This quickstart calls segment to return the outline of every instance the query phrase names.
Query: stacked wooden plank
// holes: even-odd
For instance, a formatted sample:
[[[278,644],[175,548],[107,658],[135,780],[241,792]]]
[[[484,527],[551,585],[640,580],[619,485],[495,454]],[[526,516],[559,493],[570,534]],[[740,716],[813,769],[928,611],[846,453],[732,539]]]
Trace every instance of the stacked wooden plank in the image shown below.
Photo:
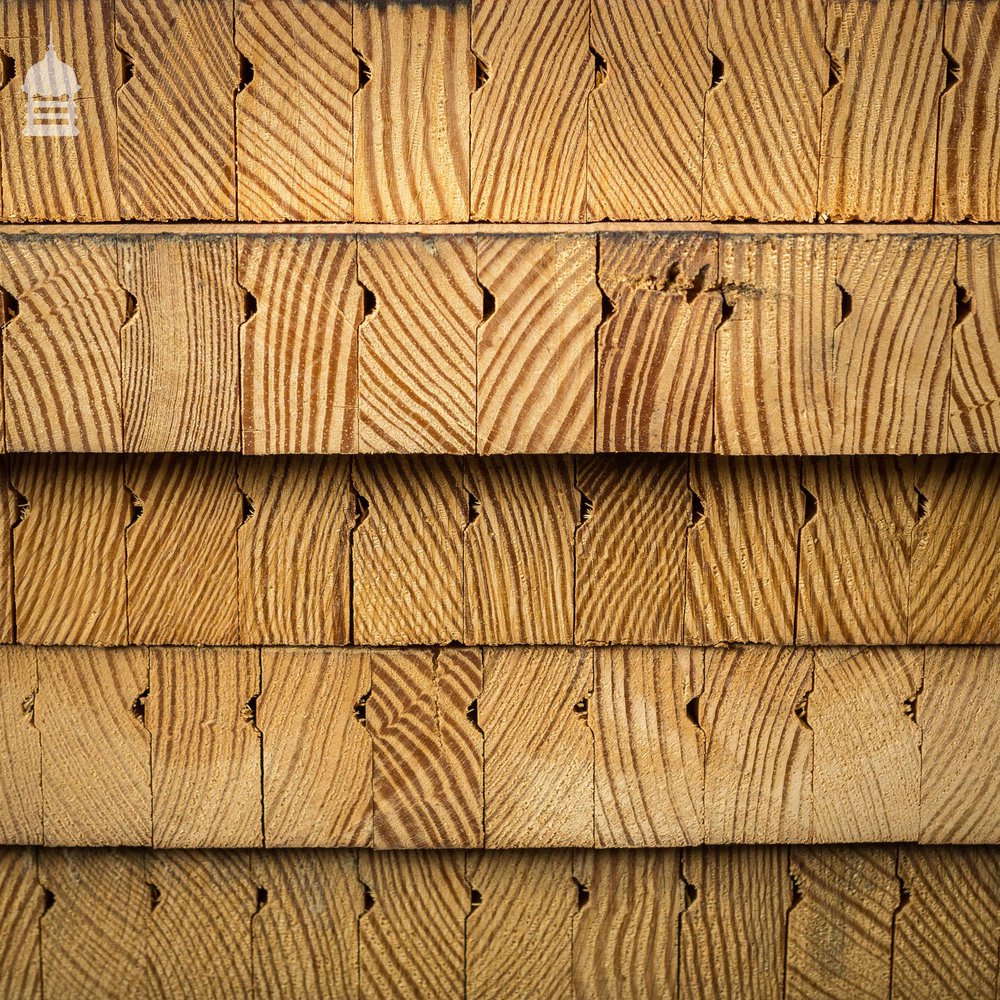
[[[12,996],[693,997],[996,997],[1000,941],[1000,291],[1000,0],[430,0],[2,0],[0,14],[0,865],[0,994]],[[38,98],[67,102],[78,136],[24,128]],[[69,95],[44,92],[53,76],[70,81]]]

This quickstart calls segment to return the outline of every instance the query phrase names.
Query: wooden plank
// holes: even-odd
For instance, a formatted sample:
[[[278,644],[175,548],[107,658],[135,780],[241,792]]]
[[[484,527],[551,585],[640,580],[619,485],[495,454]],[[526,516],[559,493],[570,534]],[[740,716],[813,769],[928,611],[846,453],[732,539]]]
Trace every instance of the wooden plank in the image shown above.
[[[572,924],[576,911],[577,888],[572,880],[572,853],[567,851],[484,851],[470,854],[467,866],[469,883],[481,900],[468,916],[466,954],[468,995],[494,1000],[515,996],[569,997],[572,989]]]
[[[484,738],[472,716],[483,687],[483,653],[474,649],[372,651],[371,694],[365,711],[373,746],[374,845],[377,849],[454,848],[482,846],[484,835]]]
[[[261,650],[261,693],[257,703],[257,727],[262,734],[263,804],[266,841],[269,847],[320,847],[370,845],[372,838],[373,810],[371,736],[365,732],[364,705],[372,686],[370,656],[364,651],[273,648]]]
[[[465,595],[465,641],[470,644],[568,643],[572,641],[573,617],[573,546],[577,504],[571,460],[557,456],[534,460],[517,456],[468,461],[464,476],[470,497],[470,519],[464,533]]]
[[[573,878],[578,884],[578,911],[573,927],[573,996],[582,1000],[599,1000],[612,996],[642,1000],[676,996],[679,918],[683,907],[683,884],[679,877],[680,852],[668,850],[605,850],[573,852]]]
[[[774,847],[720,847],[684,852],[682,873],[687,903],[680,917],[680,962],[679,995],[712,998],[738,997],[781,998],[786,913],[791,903],[790,881],[787,876],[787,849]]]
[[[174,451],[239,451],[240,443],[239,324],[244,317],[236,277],[236,250],[234,237],[192,239],[168,237],[139,240],[123,239],[119,245],[120,282],[135,298],[135,310],[122,328],[122,360],[125,448],[131,452]]]
[[[599,237],[598,280],[605,297],[605,317],[597,330],[597,451],[714,451],[713,403],[717,330],[722,320],[723,299],[718,290],[718,238],[704,235],[603,234]]]
[[[812,776],[815,758],[813,735],[799,714],[812,686],[813,651],[762,647],[705,650],[704,689],[699,700],[699,721],[704,734],[705,757],[704,800],[704,836],[707,844],[808,842],[815,799]]]
[[[588,724],[589,701],[594,686],[592,654],[587,651],[540,647],[484,650],[483,691],[478,703],[478,723],[484,733],[485,845],[492,850],[523,847],[593,846],[594,834],[594,736]]]
[[[254,994],[261,996],[358,997],[358,921],[363,909],[363,894],[353,853],[342,851],[268,851],[253,852],[251,863],[253,879],[266,893],[263,902],[258,890],[258,911],[252,919],[253,971]]]
[[[994,1000],[1000,970],[1000,954],[997,915],[1000,911],[1000,857],[995,850],[957,849],[902,846],[899,852],[899,876],[903,891],[895,924],[892,976],[893,995],[904,997],[962,996],[975,1000]]]
[[[933,217],[934,181],[939,97],[946,85],[946,60],[942,48],[945,3],[890,4],[870,3],[865,0],[829,0],[826,25],[826,50],[829,55],[830,84],[823,97],[822,148],[820,161],[819,210],[835,221],[909,219],[923,222]]]
[[[698,219],[700,215],[704,96],[711,83],[711,60],[706,51],[708,1],[654,0],[626,4],[625,0],[603,0],[590,6],[590,47],[598,60],[595,89],[588,98],[587,145],[587,198],[589,219]]]
[[[234,139],[234,95],[240,84],[239,57],[234,44],[234,8],[231,0],[162,0],[152,5],[141,0],[115,0],[116,45],[132,66],[131,78],[117,91],[121,216],[125,219],[189,219],[230,220],[236,218],[236,179]]]
[[[468,218],[469,196],[470,95],[476,81],[470,48],[470,13],[468,3],[412,4],[396,0],[357,0],[354,7],[353,47],[363,62],[361,85],[354,98],[354,218],[363,222],[457,222]]]
[[[705,92],[702,218],[808,221],[814,217],[820,160],[821,103],[828,70],[823,39],[825,0],[806,0],[793,6],[755,3],[751,0],[736,0],[726,4],[710,3],[707,46],[712,58],[711,86]]]
[[[594,79],[594,61],[589,49],[589,3],[585,0],[562,0],[554,17],[552,7],[539,0],[472,0],[471,41],[477,63],[476,88],[471,98],[471,217],[476,220],[542,222],[583,221],[586,209],[587,102]]]
[[[957,240],[956,299],[955,323],[952,334],[952,351],[949,450],[957,452],[999,452],[1000,445],[1000,338],[996,332],[1000,323],[1000,240],[988,238],[970,238]],[[984,10],[993,8],[984,5],[976,5]],[[1000,30],[1000,16],[996,24]]]
[[[813,687],[808,696],[806,719],[811,729],[813,746],[811,842],[856,843],[917,839],[919,834],[921,787],[921,730],[915,718],[917,699],[923,685],[923,649],[897,648],[815,650]]]
[[[793,901],[788,911],[784,995],[788,997],[854,996],[877,1000],[890,996],[893,924],[899,900],[895,850],[889,848],[836,846],[821,848],[792,847],[790,854],[789,873],[793,886]]]
[[[354,642],[373,645],[446,644],[463,637],[463,528],[467,520],[468,499],[462,480],[462,467],[458,459],[411,456],[360,457],[353,462],[352,487],[358,498],[358,516],[352,539]]]
[[[477,449],[480,454],[593,452],[595,436],[595,332],[601,320],[601,296],[595,279],[596,242],[593,236],[532,237],[486,236],[478,238],[478,282],[492,295],[496,310],[479,325],[477,354]]]
[[[261,742],[254,718],[255,701],[260,689],[260,660],[253,650],[230,650],[159,648],[150,650],[149,685],[145,722],[152,736],[153,846],[157,848],[182,847],[236,847],[261,846],[262,828]]]
[[[37,877],[36,851],[32,848],[0,848],[0,954],[0,990],[4,995],[29,1000],[42,1000],[40,922],[44,910],[44,893]]]
[[[2,165],[3,220],[93,222],[118,218],[118,135],[115,96],[121,77],[114,41],[114,0],[102,0],[84,5],[68,0],[49,0],[43,5],[30,0],[9,0],[4,5],[0,35],[10,65],[0,103],[0,161]],[[28,75],[35,64],[46,65],[47,44],[52,46],[56,58],[73,67],[79,90],[72,95],[73,121],[61,116],[53,124],[69,131],[72,141],[51,141],[53,136],[24,135],[31,124],[29,117]]]
[[[909,603],[910,643],[987,643],[1000,641],[1000,484],[1000,469],[993,459],[959,456],[918,461],[915,487],[918,493],[918,523],[915,529]]]
[[[975,0],[953,0],[945,6],[943,48],[947,63],[945,82],[939,101],[939,117],[937,129],[937,153],[935,218],[944,221],[988,221],[1000,217],[1000,174],[996,156],[999,126],[997,108],[1000,103],[1000,68],[990,56],[1000,42],[1000,10],[995,3]]]
[[[922,767],[920,788],[919,839],[926,843],[1000,843],[1000,774],[994,766],[1000,746],[993,705],[1000,691],[1000,653],[993,647],[965,648],[928,647],[925,652],[923,692],[917,703],[922,736]]]
[[[917,496],[913,487],[913,463],[908,460],[832,457],[803,460],[802,487],[814,499],[809,518],[802,526],[799,541],[796,641],[805,644],[886,644],[907,642],[909,573],[912,550],[912,537],[917,515]]]
[[[126,485],[133,495],[133,521],[126,533],[129,623],[131,643],[235,643],[238,637],[238,531],[242,516],[242,497],[237,487],[234,458],[227,456],[201,455],[127,456],[126,461]]]
[[[270,458],[243,458],[238,461],[239,490],[244,494],[244,521],[238,532],[238,550],[241,641],[267,644],[344,645],[350,636],[350,546],[355,502],[351,493],[349,459],[336,457],[289,456]]]
[[[7,316],[3,334],[3,378],[6,442],[8,451],[122,452],[123,448],[121,384],[121,331],[127,303],[118,279],[116,242],[107,238],[21,237],[0,243],[0,284],[16,302],[16,315]]]
[[[177,998],[193,996],[250,997],[252,986],[251,920],[255,910],[255,887],[251,879],[249,852],[223,851],[152,851],[146,855],[147,876],[154,905],[151,917],[147,951],[147,993],[158,997]]]
[[[594,735],[594,770],[595,846],[602,848],[680,846],[701,843],[705,774],[704,736],[697,722],[698,700],[703,687],[704,655],[701,650],[652,648],[599,649],[595,651],[593,693],[589,703],[588,720]]]
[[[38,881],[51,896],[51,907],[40,917],[41,959],[46,996],[135,997],[145,995],[148,934],[150,930],[150,891],[146,881],[145,853],[128,849],[104,852],[78,848],[38,852]]]
[[[151,814],[150,733],[144,726],[144,700],[149,688],[149,652],[140,648],[110,649],[54,647],[37,649],[38,694],[35,699],[35,724],[40,732],[45,845],[148,845],[151,841]]]
[[[34,720],[34,702],[38,692],[37,662],[34,649],[3,646],[0,650],[0,842],[7,844],[38,844],[43,842],[42,778],[40,736]],[[0,977],[10,967],[0,951]],[[16,871],[17,864],[12,855],[4,855]]]
[[[242,57],[240,89],[236,99],[236,143],[239,219],[256,221],[319,220],[344,222],[353,219],[353,97],[357,82],[357,64],[352,48],[352,3],[348,0],[237,0],[235,11],[235,44]]]
[[[358,243],[358,281],[375,296],[375,308],[358,330],[359,449],[364,452],[448,453],[468,454],[476,450],[476,326],[481,318],[481,292],[476,282],[476,248],[474,238],[373,237]],[[410,8],[418,11],[445,9],[430,6]]]
[[[692,524],[688,535],[686,641],[696,645],[729,641],[774,643],[791,642],[794,625],[794,605],[798,532],[804,518],[798,463],[790,459],[725,459],[694,456],[691,460],[689,482],[692,495]]]
[[[20,455],[10,463],[12,488],[23,498],[21,519],[12,532],[14,551],[14,598],[19,641],[38,644],[123,645],[128,638],[125,531],[130,519],[129,495],[124,486],[122,459],[114,455]]]
[[[240,328],[243,450],[249,454],[298,453],[354,453],[357,449],[357,327],[361,320],[363,293],[357,282],[356,242],[353,238],[239,236],[238,281],[253,297],[257,309]]]
[[[691,507],[686,458],[665,458],[641,456],[602,456],[577,460],[576,487],[583,497],[582,520],[575,534],[575,643],[610,642],[670,643],[683,641],[687,538]]]
[[[365,890],[365,909],[358,921],[359,934],[360,996],[366,998],[398,997],[402,1000],[421,1000],[426,997],[462,997],[465,984],[465,921],[469,906],[469,890],[465,877],[465,860],[462,852],[394,852],[364,851],[359,854],[358,871]]]

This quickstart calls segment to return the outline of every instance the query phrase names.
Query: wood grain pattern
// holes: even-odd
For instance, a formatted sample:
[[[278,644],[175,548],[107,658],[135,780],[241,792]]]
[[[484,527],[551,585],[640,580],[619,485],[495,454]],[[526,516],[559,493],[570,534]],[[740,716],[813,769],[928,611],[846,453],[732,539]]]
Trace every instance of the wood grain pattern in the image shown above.
[[[798,464],[790,459],[712,459],[696,456],[691,459],[689,482],[697,512],[688,534],[686,640],[694,644],[725,641],[780,643],[791,641],[794,624],[793,602],[796,586],[796,549],[798,532],[804,517]],[[739,566],[739,574],[728,575],[729,568]]]
[[[706,842],[717,844],[807,842],[809,838],[814,801],[813,774],[815,756],[813,735],[799,713],[812,685],[812,651],[753,646],[740,649],[711,649],[704,652],[704,688],[699,700],[699,722],[704,734],[705,773],[704,782],[704,832]]]
[[[246,997],[252,993],[252,957],[250,924],[255,908],[255,889],[250,876],[250,852],[222,851],[152,851],[146,854],[146,879],[156,890],[147,949],[148,992],[155,996],[179,1000],[196,991],[204,996]]]
[[[239,219],[256,221],[314,220],[349,221],[353,218],[353,94],[357,84],[357,64],[352,48],[352,5],[350,0],[238,0],[235,7],[235,45],[252,69],[252,79],[242,84],[236,98],[236,151]]]
[[[466,953],[467,985],[470,995],[490,1000],[533,995],[548,997],[569,996],[572,986],[572,921],[575,914],[575,886],[572,879],[572,854],[567,851],[486,851],[471,854],[467,864],[468,881],[483,900],[470,914],[466,926],[467,940]]]
[[[4,904],[0,909],[0,989],[5,995],[30,1000],[42,1000],[41,977],[40,921],[44,911],[44,894],[37,877],[36,852],[32,849],[0,849],[0,897]]]
[[[894,996],[930,997],[954,994],[975,1000],[995,998],[1000,966],[998,915],[1000,911],[1000,856],[993,850],[904,847],[900,847],[898,873],[908,895],[896,916],[892,978]]]
[[[919,836],[922,767],[921,752],[922,732],[914,713],[924,683],[923,668],[924,650],[905,648],[860,650],[853,649],[815,650],[814,675],[805,712],[813,744],[811,842],[854,843],[900,840],[913,841]]]
[[[592,654],[584,651],[539,647],[484,651],[483,692],[479,700],[478,721],[484,735],[485,846],[492,850],[522,847],[593,846],[594,834],[594,736],[588,725],[588,704],[594,686]]]
[[[1000,69],[990,55],[1000,43],[1000,10],[995,3],[972,0],[954,0],[945,6],[943,51],[949,64],[940,98],[938,119],[935,218],[943,221],[986,220],[1000,216],[1000,123],[997,112],[1000,101]]]
[[[261,654],[261,692],[257,702],[256,724],[262,735],[263,811],[267,847],[368,846],[372,840],[373,808],[372,771],[372,741],[359,714],[372,685],[370,656],[353,650],[262,649]]]
[[[587,895],[584,902],[578,890],[579,911],[573,924],[573,996],[586,1000],[599,1000],[611,996],[644,1000],[675,995],[678,972],[678,926],[683,903],[683,884],[679,877],[680,852],[669,850],[606,850],[573,852],[573,877]]]
[[[462,467],[458,459],[398,456],[358,459],[353,463],[352,486],[359,499],[358,520],[352,537],[353,583],[352,589],[354,641],[374,645],[445,644],[462,638],[464,609],[463,530],[467,517],[468,499],[462,480]]]
[[[5,844],[39,844],[43,842],[42,770],[40,736],[34,720],[34,703],[38,690],[37,660],[33,649],[4,646],[0,648],[0,841]],[[17,873],[17,866],[13,862],[7,878]],[[0,960],[0,969],[7,969],[6,963]],[[0,934],[0,942],[6,938],[6,934]]]
[[[11,485],[24,500],[20,521],[12,531],[14,595],[19,641],[38,644],[123,645],[128,639],[125,531],[129,521],[129,496],[123,482],[122,460],[116,456],[63,455],[19,455],[10,466]]]
[[[627,3],[622,0],[608,0],[590,5],[590,48],[602,60],[604,77],[598,69],[597,86],[588,98],[587,147],[587,192],[589,219],[694,219],[700,216],[701,161],[704,132],[704,95],[711,83],[711,60],[706,48],[708,0],[686,3],[674,0]]]
[[[634,235],[599,236],[598,282],[612,310],[597,329],[597,451],[714,451],[713,388],[716,376],[715,344],[724,301],[718,292],[718,239],[707,236]]]
[[[117,247],[111,239],[24,237],[0,242],[0,284],[17,302],[17,315],[7,317],[3,333],[3,379],[6,443],[9,451],[122,452],[121,331],[126,309],[125,295],[118,281]]]
[[[355,855],[345,851],[267,851],[255,852],[251,858],[252,879],[266,891],[266,901],[262,906],[258,892],[258,909],[251,922],[254,994],[258,996],[358,996],[358,920],[363,910],[363,891],[357,876]]]
[[[820,162],[819,203],[821,212],[836,221],[905,218],[923,222],[932,218],[934,208],[934,182],[939,97],[946,83],[946,61],[943,49],[944,3],[890,4],[870,3],[865,0],[828,0],[825,44],[830,62],[830,85],[823,96],[822,149]]]
[[[38,881],[51,895],[53,903],[40,919],[41,961],[45,996],[95,996],[123,999],[145,995],[148,987],[146,975],[146,952],[150,926],[150,892],[147,884],[144,852],[126,849],[109,852],[82,849],[44,850],[38,853]]]
[[[34,718],[41,742],[43,807],[45,820],[44,841],[47,845],[145,845],[151,843],[151,813],[150,734],[143,725],[144,697],[149,688],[149,653],[142,649],[109,650],[53,647],[37,649],[38,692],[34,702]]]
[[[305,237],[239,237],[238,283],[252,295],[257,309],[240,327],[243,451],[253,454],[292,453],[352,453],[357,451],[357,329],[362,317],[363,293],[357,281],[356,242],[352,239]]]
[[[888,847],[833,847],[819,848],[792,847],[788,872],[796,893],[787,915],[784,996],[831,998],[851,995],[876,1000],[895,994],[890,993],[894,911],[899,903],[899,888],[896,875],[896,852]]]
[[[153,846],[159,848],[184,847],[245,847],[261,845],[262,828],[261,737],[255,726],[251,703],[260,692],[260,657],[254,651],[158,648],[150,650],[148,695],[144,719],[152,739]]]
[[[687,540],[691,509],[687,459],[638,456],[605,456],[577,460],[575,485],[590,506],[575,534],[575,642],[671,643],[683,641]]]
[[[814,216],[820,160],[821,101],[827,73],[823,36],[825,0],[806,0],[791,7],[737,0],[709,5],[707,47],[713,58],[711,86],[705,90],[702,198],[702,217],[728,219],[807,220]]]
[[[908,460],[833,457],[823,460],[807,459],[803,461],[802,486],[815,500],[814,513],[802,526],[799,541],[796,641],[805,644],[874,644],[906,643],[908,631],[909,574],[913,533],[917,517],[917,496],[913,486],[913,464]]]
[[[701,842],[705,775],[705,750],[702,730],[693,718],[704,683],[704,651],[684,648],[597,649],[594,653],[593,691],[587,717],[594,736],[595,847],[681,846]]]
[[[0,16],[0,33],[5,53],[11,57],[10,73],[4,72],[5,85],[0,100],[0,156],[4,221],[46,221],[52,219],[87,222],[119,218],[118,134],[115,95],[121,79],[115,47],[114,0],[102,0],[84,5],[68,0],[8,0]],[[74,97],[75,125],[79,133],[70,141],[24,136],[29,101],[24,89],[28,69],[44,58],[50,40],[59,59],[73,66],[80,89]]]
[[[382,237],[358,243],[358,280],[375,295],[375,309],[358,329],[359,450],[363,452],[473,453],[476,446],[476,327],[481,318],[481,292],[476,282],[476,246],[474,237],[439,238]],[[415,10],[437,9],[417,6]]]
[[[131,60],[133,76],[117,92],[121,214],[123,218],[233,220],[236,215],[236,175],[234,149],[234,95],[240,83],[239,57],[234,44],[233,0],[115,0],[116,47]]]
[[[470,498],[470,520],[464,532],[465,642],[472,644],[525,643],[567,643],[573,640],[573,538],[576,522],[573,471],[570,459],[555,457],[536,460],[515,456],[470,460],[465,468],[465,481]]]
[[[356,0],[354,7],[354,48],[371,74],[354,96],[354,215],[358,221],[413,222],[445,222],[466,220],[469,210],[470,95],[475,81],[473,58],[469,50],[470,10],[468,3],[411,4],[397,0]]]
[[[125,449],[131,452],[176,451],[238,451],[240,447],[239,324],[244,317],[236,277],[236,246],[232,237],[197,239],[166,237],[119,242],[120,282],[136,299],[135,311],[122,327],[122,364]]]
[[[493,295],[497,310],[479,325],[477,354],[477,450],[480,454],[593,452],[594,448],[595,375],[594,370],[595,333],[601,318],[601,296],[595,280],[596,243],[594,237],[536,237],[492,236],[478,238],[478,281]]]
[[[377,849],[454,848],[482,846],[484,835],[484,738],[469,716],[483,689],[483,660],[477,649],[373,651],[371,691],[366,715],[373,745],[374,845]]]
[[[782,995],[781,971],[784,965],[785,916],[792,897],[789,882],[783,870],[787,862],[787,850],[773,847],[724,847],[684,853],[682,877],[686,885],[687,905],[680,917],[680,995],[713,998],[739,997],[778,998]]]
[[[196,455],[158,455],[126,457],[125,483],[133,495],[133,521],[126,531],[126,547],[130,641],[135,643],[176,642],[229,644],[238,641],[238,533],[242,515],[242,497],[237,487],[234,459],[228,456]]]
[[[586,210],[587,162],[587,98],[593,84],[594,60],[588,48],[589,4],[586,0],[563,0],[554,8],[540,0],[472,0],[471,42],[480,67],[479,76],[486,78],[471,96],[471,218],[501,221],[583,221]]]
[[[956,293],[956,320],[952,335],[952,347],[949,450],[957,452],[1000,452],[1000,337],[997,332],[1000,322],[1000,241],[988,238],[972,239],[957,242]]]
[[[350,639],[350,548],[354,509],[348,460],[340,457],[285,456],[269,458],[241,458],[238,463],[239,488],[244,496],[244,520],[238,532],[240,635],[242,641],[267,644],[342,645]]]
[[[469,891],[465,876],[465,858],[461,852],[390,852],[368,851],[358,854],[358,875],[368,892],[365,911],[358,920],[359,935],[360,997],[365,998],[397,997],[401,1000],[422,1000],[427,996],[454,997],[463,996],[465,979],[465,921],[469,906]]]
[[[1000,841],[1000,776],[991,762],[995,761],[1000,742],[990,706],[1000,687],[997,670],[998,652],[993,646],[970,649],[939,647],[925,650],[923,692],[917,702],[922,738],[922,766],[920,790],[919,837],[925,843],[990,843]]]

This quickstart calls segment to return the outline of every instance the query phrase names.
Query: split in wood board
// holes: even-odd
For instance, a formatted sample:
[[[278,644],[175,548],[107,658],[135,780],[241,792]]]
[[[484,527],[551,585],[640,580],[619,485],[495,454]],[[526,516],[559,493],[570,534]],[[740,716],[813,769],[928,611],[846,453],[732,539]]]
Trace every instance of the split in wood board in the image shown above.
[[[609,647],[461,647],[405,649],[134,647],[6,647],[0,649],[0,842],[64,846],[245,847],[506,848],[674,846],[745,843],[1000,843],[1000,736],[994,723],[1000,704],[1000,650],[996,647]]]
[[[424,221],[582,221],[586,219],[993,220],[1000,218],[1000,194],[995,151],[1000,134],[1000,73],[993,58],[1000,30],[998,0],[802,0],[793,11],[748,0],[668,0],[634,3],[623,0],[451,0],[427,3],[351,0],[93,0],[10,0],[0,14],[0,47],[7,69],[0,92],[2,218],[10,220],[190,219]],[[57,57],[72,66],[80,89],[71,96],[79,135],[71,141],[24,136],[32,65],[44,57],[50,25]]]
[[[713,456],[510,456],[483,458],[400,456],[251,456],[199,455],[25,455],[8,457],[0,532],[0,641],[47,645],[183,644],[420,645],[756,643],[813,645],[1000,642],[1000,462],[993,455],[910,458],[736,458]]]
[[[0,993],[27,998],[46,996],[286,996],[493,998],[532,996],[635,1000],[688,997],[814,998],[818,995],[872,997],[899,996],[922,1000],[958,996],[972,1000],[994,1000],[998,969],[1000,860],[989,848],[867,847],[770,847],[670,850],[457,852],[40,850],[0,849],[0,909],[5,947],[0,952]]]

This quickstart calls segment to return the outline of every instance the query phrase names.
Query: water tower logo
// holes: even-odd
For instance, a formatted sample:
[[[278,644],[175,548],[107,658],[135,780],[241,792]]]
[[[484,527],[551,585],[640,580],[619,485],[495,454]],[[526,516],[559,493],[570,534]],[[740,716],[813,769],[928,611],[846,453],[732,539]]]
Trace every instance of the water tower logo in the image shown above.
[[[55,51],[50,24],[48,48],[44,58],[30,67],[25,76],[22,89],[28,97],[24,136],[37,137],[58,137],[79,135],[76,119],[75,97],[81,88],[73,68],[59,59]]]

